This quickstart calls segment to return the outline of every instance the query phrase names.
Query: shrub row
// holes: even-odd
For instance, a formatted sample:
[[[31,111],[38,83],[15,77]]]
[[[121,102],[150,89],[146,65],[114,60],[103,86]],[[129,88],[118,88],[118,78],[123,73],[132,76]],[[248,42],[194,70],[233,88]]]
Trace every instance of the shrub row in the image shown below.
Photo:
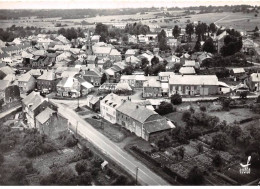
[[[132,150],[145,159],[154,165],[159,167],[162,165],[154,159],[148,154],[143,151],[137,147],[136,146],[132,146],[130,149]]]

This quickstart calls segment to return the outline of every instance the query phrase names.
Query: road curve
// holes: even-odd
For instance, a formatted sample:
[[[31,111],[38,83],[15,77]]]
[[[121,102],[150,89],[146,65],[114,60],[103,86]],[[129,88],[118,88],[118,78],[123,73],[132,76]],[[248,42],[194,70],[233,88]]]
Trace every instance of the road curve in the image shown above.
[[[71,124],[71,130],[76,131],[77,129],[77,133],[88,140],[101,150],[105,154],[112,159],[119,165],[132,175],[134,178],[136,175],[136,170],[138,166],[138,182],[143,185],[171,185],[156,174],[149,169],[143,164],[117,146],[117,145],[95,129],[88,123],[83,120],[78,114],[69,108],[57,103],[58,107],[58,112],[66,118],[68,119]]]

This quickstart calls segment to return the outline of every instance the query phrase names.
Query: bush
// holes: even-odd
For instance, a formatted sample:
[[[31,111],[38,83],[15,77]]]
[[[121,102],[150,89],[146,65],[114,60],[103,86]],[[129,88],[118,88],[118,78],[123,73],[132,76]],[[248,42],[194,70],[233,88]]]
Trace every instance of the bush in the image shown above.
[[[81,161],[77,163],[76,162],[75,169],[77,171],[78,175],[80,175],[86,171],[87,169],[86,164],[87,166],[87,162],[83,161]]]
[[[212,138],[212,142],[211,146],[217,150],[221,150],[225,151],[227,148],[229,141],[228,143],[228,138],[226,134],[224,133],[220,133],[216,135]]]
[[[260,94],[257,98],[257,101],[255,102],[260,103]]]
[[[171,96],[171,103],[175,105],[178,105],[182,103],[182,97],[178,94],[177,93]]]
[[[0,167],[2,165],[4,161],[4,157],[2,153],[0,153]]]
[[[171,113],[175,110],[176,112],[176,108],[174,109],[173,105],[171,103],[165,102],[164,101],[162,102],[161,103],[158,108],[157,110],[156,108],[156,112],[161,115],[165,115],[166,114]]]
[[[240,93],[240,98],[245,99],[247,98],[248,92],[246,91],[244,91]]]
[[[191,116],[191,112],[189,111],[185,111],[182,116],[182,120],[185,122],[188,122],[190,120]]]
[[[75,135],[69,134],[66,139],[66,146],[68,147],[72,147],[76,145],[77,145],[78,141],[74,136]]]
[[[218,154],[216,155],[215,155],[212,161],[213,165],[217,167],[221,167],[223,163],[223,160],[219,154]]]
[[[196,166],[189,172],[188,177],[188,184],[191,185],[202,185],[204,181],[204,176],[201,170]]]
[[[206,107],[204,106],[200,106],[200,110],[203,112],[207,111],[206,110]]]

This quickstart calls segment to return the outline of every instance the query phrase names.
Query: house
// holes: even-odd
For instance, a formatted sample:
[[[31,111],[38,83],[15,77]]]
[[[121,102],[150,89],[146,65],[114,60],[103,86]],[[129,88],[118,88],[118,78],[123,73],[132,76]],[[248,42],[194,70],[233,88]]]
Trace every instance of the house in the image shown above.
[[[1,63],[5,62],[9,57],[10,59],[10,55],[7,53],[0,50],[0,63]]]
[[[147,79],[148,80],[143,83],[143,96],[144,98],[148,98],[161,97],[162,95],[161,83],[157,78],[159,77],[151,77]]]
[[[234,68],[230,70],[230,73],[234,78],[236,80],[245,75],[246,73],[244,69],[245,68]]]
[[[111,83],[119,82],[121,74],[120,73],[122,69],[119,67],[114,65],[114,66],[111,67],[105,70],[105,74],[107,75],[107,80],[110,84]]]
[[[179,71],[180,74],[183,75],[195,75],[196,73],[195,69],[193,68],[195,67],[181,67]]]
[[[151,32],[160,32],[162,28],[157,24],[150,24],[148,25]]]
[[[126,83],[104,83],[99,87],[98,91],[101,92],[109,93],[114,92],[132,92],[132,88]]]
[[[94,46],[92,47],[94,55],[95,55],[99,58],[97,59],[101,59],[105,57],[109,57],[110,55],[110,53],[112,49],[110,46]]]
[[[48,70],[44,72],[43,73],[42,75],[38,77],[36,83],[37,83],[37,87],[38,91],[41,91],[43,93],[50,93],[56,91],[56,87],[58,80],[53,70]]]
[[[230,86],[223,82],[220,82],[219,80],[219,93],[223,94],[230,93],[232,90]]]
[[[32,91],[32,92],[23,99],[22,102],[23,111],[25,120],[26,120],[29,127],[30,128],[36,128],[36,116],[39,114],[48,107],[56,111],[57,109],[57,107],[48,101],[48,99],[42,97],[39,92]]]
[[[31,74],[27,72],[27,73],[21,75],[18,79],[18,85],[21,93],[26,93],[31,91],[35,89],[36,84],[36,80]]]
[[[123,102],[123,97],[117,95],[112,93],[110,93],[100,101],[100,112],[102,117],[108,121],[114,124],[117,122],[117,115],[116,110]]]
[[[87,61],[87,66],[90,68],[94,68],[98,66],[97,63],[98,65],[98,57],[95,55],[88,55],[87,58],[86,63]]]
[[[122,75],[120,79],[120,83],[129,83],[127,84],[131,87],[137,88],[141,88],[143,87],[143,83],[147,80],[145,76],[143,75]]]
[[[169,132],[172,127],[170,126],[165,117],[163,117],[156,113],[156,112],[127,100],[122,100],[122,101],[121,105],[117,108],[116,112],[116,116],[117,122],[118,124],[134,133],[139,137],[143,138],[144,140],[152,142],[153,141],[152,139],[157,137],[161,137]],[[153,136],[156,135],[158,136]]]
[[[254,52],[255,47],[258,47],[258,44],[254,43],[253,40],[247,38],[243,40],[242,39],[243,44],[242,48],[242,52],[247,53],[249,53],[250,50],[253,50]]]
[[[93,91],[94,87],[91,83],[90,83],[81,78],[78,78],[79,81],[81,86],[81,95],[84,96],[88,94]]]
[[[157,75],[159,76],[159,81],[162,82],[167,82],[168,83],[170,77],[171,77],[176,74],[173,72],[161,72]]]
[[[193,67],[195,69],[199,69],[200,67],[199,63],[197,62],[194,61],[196,60],[185,60],[184,63],[183,67]]]
[[[222,32],[222,33],[217,36],[216,37],[216,33],[213,38],[213,42],[215,46],[215,49],[216,47],[218,54],[220,51],[220,50],[224,45],[224,39],[226,35],[227,37],[228,33],[225,31]]]
[[[166,66],[167,71],[168,70],[173,69],[175,64],[178,63],[180,63],[180,58],[174,55],[167,57],[166,60],[168,63]]]
[[[138,40],[136,36],[134,35],[128,35],[128,43],[134,43],[134,44],[138,43]]]
[[[11,83],[13,83],[16,79],[16,78],[15,74],[8,74],[2,79],[5,80],[6,80],[10,82]]]
[[[0,80],[0,99],[4,99],[5,97],[5,90],[6,90],[9,85],[10,87],[10,82],[5,80]]]
[[[95,86],[100,86],[102,76],[104,72],[99,68],[95,68],[91,69],[88,68],[84,69],[81,73],[84,79],[90,83]]]
[[[1,67],[0,70],[1,71],[6,75],[11,74],[15,74],[15,72],[12,68],[8,66],[3,66],[5,67]]]
[[[137,56],[139,51],[138,49],[128,49],[125,53],[125,59],[128,57],[133,56]]]
[[[110,52],[109,57],[112,61],[121,61],[122,59],[121,53],[116,49],[112,49]]]
[[[134,75],[122,75],[120,79],[120,83],[128,83],[129,86],[134,87],[135,87],[136,79],[135,80],[136,76]]]
[[[75,98],[80,97],[81,85],[77,78],[71,77],[65,77],[67,78],[62,78],[61,82],[60,80],[56,87],[57,89],[57,96],[64,97],[68,97]]]
[[[69,127],[68,120],[62,116],[56,111],[48,107],[47,107],[35,117],[36,123],[36,127],[39,131],[42,134],[46,135],[51,138],[56,138],[60,136],[60,133],[65,131],[68,130],[68,125]]]
[[[218,94],[218,78],[214,75],[173,75],[169,80],[169,96],[170,96],[177,93],[181,95],[192,95],[190,96],[199,95],[213,95]]]
[[[206,59],[212,59],[213,55],[212,54],[207,52],[204,52],[198,56],[197,59],[200,65],[201,63],[202,65],[202,62]]]
[[[5,90],[5,100],[4,98],[5,103],[10,103],[14,102],[19,101],[21,100],[19,87],[16,85],[10,85],[12,86],[8,86]]]
[[[86,99],[86,102],[88,107],[96,112],[100,111],[100,97],[99,97],[92,95],[88,95]]]
[[[141,60],[138,58],[134,56],[130,56],[125,59],[125,60],[127,64],[134,66],[136,66],[141,64]]]
[[[256,91],[260,91],[260,74],[258,73],[252,73],[249,78],[248,81],[250,90]]]
[[[176,48],[178,45],[178,39],[177,39],[173,37],[167,37],[167,45],[170,45],[168,46]]]

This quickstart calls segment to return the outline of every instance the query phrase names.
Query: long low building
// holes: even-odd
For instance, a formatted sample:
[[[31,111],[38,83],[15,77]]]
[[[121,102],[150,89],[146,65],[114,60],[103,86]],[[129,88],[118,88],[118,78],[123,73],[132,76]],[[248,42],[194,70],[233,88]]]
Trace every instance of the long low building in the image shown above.
[[[116,111],[117,123],[134,133],[138,136],[142,138],[147,141],[151,141],[152,137],[155,138],[160,137],[165,134],[167,134],[170,129],[175,127],[172,123],[167,121],[165,117],[160,116],[159,114],[154,111],[147,108],[134,103],[128,100],[123,100],[123,103],[118,107]]]
[[[218,85],[219,87],[218,78],[214,75],[175,75],[169,78],[169,96],[173,95],[173,94],[177,93],[181,95],[192,95],[190,96],[197,95],[214,95],[219,93]]]

